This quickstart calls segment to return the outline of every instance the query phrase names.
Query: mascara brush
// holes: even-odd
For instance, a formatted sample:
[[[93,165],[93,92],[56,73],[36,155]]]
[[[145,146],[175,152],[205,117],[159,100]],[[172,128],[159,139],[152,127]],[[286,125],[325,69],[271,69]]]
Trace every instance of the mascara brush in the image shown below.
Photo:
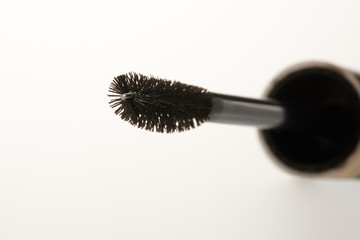
[[[179,132],[191,129],[201,124],[206,121],[227,124],[250,125],[263,129],[276,127],[282,124],[284,120],[284,107],[274,101],[268,100],[261,100],[227,95],[208,92],[206,89],[173,81],[143,75],[131,72],[114,78],[109,90],[111,94],[107,96],[114,98],[110,101],[111,108],[116,108],[115,113],[125,120],[136,126],[150,131],[165,132],[169,133],[177,131]]]
[[[332,64],[321,62],[305,62],[287,68],[272,81],[264,95],[264,99],[255,99],[210,92],[203,88],[151,76],[147,76],[132,72],[115,77],[109,88],[110,105],[121,118],[135,126],[150,131],[170,133],[185,131],[196,127],[208,121],[218,123],[255,126],[258,130],[261,142],[267,153],[276,164],[287,171],[300,176],[323,177],[360,177],[360,76],[353,71]]]

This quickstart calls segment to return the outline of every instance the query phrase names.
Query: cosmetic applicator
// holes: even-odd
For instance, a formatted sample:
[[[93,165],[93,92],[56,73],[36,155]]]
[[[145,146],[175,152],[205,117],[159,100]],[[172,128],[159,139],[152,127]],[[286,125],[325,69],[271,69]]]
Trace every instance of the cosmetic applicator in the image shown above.
[[[284,108],[274,101],[253,99],[226,95],[222,94],[211,93],[202,88],[181,83],[153,77],[149,77],[139,74],[130,72],[116,77],[112,83],[109,91],[113,94],[107,95],[114,98],[110,101],[111,107],[116,108],[115,113],[121,116],[122,119],[128,121],[132,124],[141,128],[152,131],[172,133],[176,131],[180,132],[197,126],[206,121],[229,124],[250,125],[260,128],[271,128],[280,125],[284,119]]]
[[[200,125],[206,121],[227,124],[237,124],[254,126],[258,128],[261,141],[266,151],[276,164],[287,171],[302,176],[347,177],[355,177],[360,175],[360,146],[359,142],[360,130],[360,77],[352,71],[331,64],[319,62],[309,62],[295,65],[286,69],[275,78],[266,91],[264,100],[247,98],[209,92],[203,88],[158,78],[152,76],[148,77],[141,74],[131,73],[121,75],[115,78],[110,86],[111,107],[116,108],[115,113],[133,125],[151,131],[171,133],[185,131]]]

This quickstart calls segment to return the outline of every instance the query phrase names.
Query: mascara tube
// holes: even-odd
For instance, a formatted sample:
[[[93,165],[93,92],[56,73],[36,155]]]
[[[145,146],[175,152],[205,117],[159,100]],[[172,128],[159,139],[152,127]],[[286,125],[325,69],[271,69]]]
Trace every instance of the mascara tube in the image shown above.
[[[328,63],[320,62],[306,62],[289,67],[277,75],[265,92],[263,97],[284,103],[287,110],[284,123],[282,127],[267,129],[259,129],[261,143],[272,160],[279,166],[286,171],[296,175],[310,177],[328,177],[343,178],[360,177],[360,75],[354,71]]]

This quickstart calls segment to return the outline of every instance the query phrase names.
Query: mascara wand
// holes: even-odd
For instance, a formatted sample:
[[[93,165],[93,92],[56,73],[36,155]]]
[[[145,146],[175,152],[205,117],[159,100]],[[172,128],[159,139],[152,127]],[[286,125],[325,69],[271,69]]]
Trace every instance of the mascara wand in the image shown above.
[[[262,129],[277,127],[284,121],[284,108],[275,101],[265,100],[261,100],[211,93],[202,88],[181,83],[134,73],[127,73],[114,78],[109,91],[113,94],[107,95],[113,98],[110,102],[111,108],[116,108],[115,113],[123,119],[138,127],[152,131],[172,133],[171,132],[188,130],[197,126],[206,121],[229,124],[248,125],[255,126]]]
[[[261,142],[266,151],[276,164],[287,171],[302,176],[321,177],[360,177],[360,75],[350,70],[332,64],[321,62],[305,62],[287,68],[277,76],[269,86],[265,94],[265,100],[247,98],[209,92],[203,88],[131,72],[115,77],[109,88],[110,106],[115,109],[115,113],[122,119],[129,122],[133,125],[146,130],[167,133],[180,132],[194,128],[208,121],[217,123],[255,126],[258,130]]]

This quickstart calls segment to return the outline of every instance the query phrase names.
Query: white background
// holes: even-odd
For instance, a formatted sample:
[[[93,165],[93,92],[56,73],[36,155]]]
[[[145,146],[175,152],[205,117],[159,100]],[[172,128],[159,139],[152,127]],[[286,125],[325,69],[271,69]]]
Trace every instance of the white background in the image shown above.
[[[147,132],[120,120],[108,105],[107,90],[113,77],[131,71],[153,75],[205,87],[211,91],[259,98],[273,77],[289,65],[306,60],[323,60],[360,70],[360,1],[299,0],[247,1],[195,1],[148,1],[74,0],[52,1],[0,0],[0,240],[21,239],[123,239],[172,239],[359,239],[360,193],[360,182],[356,180],[306,180],[288,175],[273,165],[260,146],[256,130],[248,127],[230,126],[208,123],[188,132],[170,135]]]

